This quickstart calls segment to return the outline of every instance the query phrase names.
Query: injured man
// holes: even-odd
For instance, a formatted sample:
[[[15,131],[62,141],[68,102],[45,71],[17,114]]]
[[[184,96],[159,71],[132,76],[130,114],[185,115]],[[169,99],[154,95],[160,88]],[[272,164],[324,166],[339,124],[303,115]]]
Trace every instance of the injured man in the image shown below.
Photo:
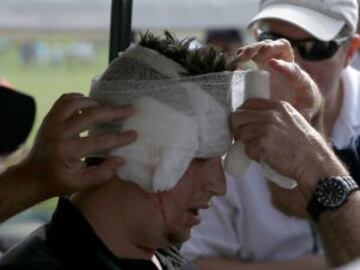
[[[109,107],[122,106],[126,112],[123,121],[83,128],[97,134],[105,133],[115,129],[120,133],[136,131],[136,140],[132,143],[124,143],[123,147],[100,153],[93,157],[87,157],[89,166],[96,166],[110,156],[121,156],[125,163],[116,173],[112,180],[103,185],[74,194],[69,198],[60,198],[58,205],[50,221],[0,258],[0,269],[181,269],[186,262],[175,247],[189,238],[191,228],[200,223],[199,210],[208,208],[210,199],[214,196],[225,194],[225,181],[221,157],[230,150],[232,142],[229,114],[241,103],[241,87],[244,71],[235,71],[234,62],[228,64],[222,54],[211,48],[189,49],[191,40],[177,40],[168,32],[163,39],[146,32],[140,42],[119,55],[99,78],[93,80],[90,96]],[[96,114],[96,107],[84,108]],[[228,160],[229,167],[234,163]]]

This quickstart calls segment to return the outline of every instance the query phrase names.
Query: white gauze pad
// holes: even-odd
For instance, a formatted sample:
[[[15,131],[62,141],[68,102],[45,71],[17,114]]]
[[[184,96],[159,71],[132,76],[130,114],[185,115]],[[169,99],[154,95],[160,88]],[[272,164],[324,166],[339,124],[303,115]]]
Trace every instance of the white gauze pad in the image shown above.
[[[136,142],[132,144],[118,148],[110,152],[110,156],[122,156],[126,161],[126,165],[118,169],[117,173],[122,180],[134,182],[149,192],[156,192],[172,189],[183,175],[194,157],[199,146],[198,135],[198,127],[196,121],[191,117],[166,105],[152,98],[144,96],[139,98],[134,104],[136,111],[136,115],[126,120],[123,125],[124,130],[135,129],[138,133],[138,138]]]

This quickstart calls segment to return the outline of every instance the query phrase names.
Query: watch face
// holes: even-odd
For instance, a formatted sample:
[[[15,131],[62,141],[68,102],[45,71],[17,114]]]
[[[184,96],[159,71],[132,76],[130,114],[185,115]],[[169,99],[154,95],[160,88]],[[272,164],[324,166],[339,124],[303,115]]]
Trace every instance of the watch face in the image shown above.
[[[347,189],[345,184],[340,180],[333,178],[323,182],[319,185],[317,190],[316,192],[318,202],[327,207],[334,208],[340,206],[346,198],[347,196]]]

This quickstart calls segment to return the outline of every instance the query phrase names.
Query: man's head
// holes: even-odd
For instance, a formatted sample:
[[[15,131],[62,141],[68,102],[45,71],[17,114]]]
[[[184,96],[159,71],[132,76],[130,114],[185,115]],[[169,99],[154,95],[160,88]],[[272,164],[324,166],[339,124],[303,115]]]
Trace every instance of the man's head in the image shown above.
[[[114,61],[92,88],[91,95],[104,103],[122,105],[126,102],[135,106],[136,114],[121,123],[116,123],[111,127],[122,130],[135,129],[139,135],[133,144],[109,152],[108,155],[121,155],[125,160],[125,164],[114,179],[104,186],[77,194],[74,199],[82,207],[86,209],[83,213],[91,213],[93,223],[110,224],[106,227],[116,227],[119,235],[124,235],[144,248],[154,249],[185,241],[189,237],[191,227],[200,222],[198,214],[199,209],[208,207],[209,199],[215,195],[223,195],[225,191],[224,174],[221,165],[221,156],[226,152],[231,139],[228,123],[228,111],[230,103],[228,97],[232,80],[232,72],[222,72],[229,68],[223,56],[215,50],[209,49],[193,52],[188,48],[189,42],[177,40],[168,33],[165,39],[160,39],[150,34],[145,34],[140,43],[127,50]],[[102,125],[95,132],[106,132]],[[222,83],[219,87],[219,77]]]
[[[358,21],[358,7],[357,0],[262,0],[259,12],[251,21],[249,26],[255,28],[258,41],[259,40],[285,38],[290,41],[295,50],[296,62],[315,79],[326,98],[331,95],[335,95],[336,91],[339,89],[341,72],[347,66],[353,55],[360,46],[359,38],[356,34],[356,30]]]

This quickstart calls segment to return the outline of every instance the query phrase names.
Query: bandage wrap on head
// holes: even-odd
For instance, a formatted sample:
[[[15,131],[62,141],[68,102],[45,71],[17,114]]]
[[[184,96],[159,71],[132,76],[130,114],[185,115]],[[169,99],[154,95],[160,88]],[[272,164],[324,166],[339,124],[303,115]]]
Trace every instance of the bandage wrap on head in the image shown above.
[[[98,133],[121,128],[122,130],[135,129],[138,133],[138,138],[136,142],[103,154],[119,155],[125,158],[127,164],[118,170],[118,175],[121,179],[134,182],[146,190],[152,192],[167,190],[171,189],[184,174],[193,158],[198,157],[206,158],[211,157],[218,157],[226,153],[231,143],[231,137],[228,122],[228,115],[231,110],[231,89],[232,81],[237,79],[233,72],[225,72],[194,76],[181,77],[180,74],[187,73],[180,65],[155,51],[141,46],[136,45],[123,53],[113,62],[101,77],[93,82],[90,95],[102,103],[118,105],[133,104],[137,113],[122,123],[115,123],[96,126],[92,132]]]
[[[126,160],[126,164],[118,170],[117,174],[122,180],[134,182],[147,191],[154,192],[168,190],[174,187],[184,174],[191,162],[196,157],[206,158],[222,156],[228,151],[232,140],[229,125],[229,113],[239,106],[243,101],[244,78],[248,72],[241,71],[212,73],[195,76],[181,76],[187,73],[181,65],[155,51],[136,44],[124,52],[114,61],[99,79],[93,81],[90,95],[101,103],[117,105],[133,104],[137,113],[123,122],[102,124],[94,127],[91,133],[99,133],[116,130],[126,130],[133,129],[137,131],[138,137],[134,143],[113,150],[107,153],[99,153],[99,156],[116,155],[122,156]],[[246,171],[249,162],[243,151],[232,157],[227,158],[227,164],[239,166],[235,173],[240,174]]]

